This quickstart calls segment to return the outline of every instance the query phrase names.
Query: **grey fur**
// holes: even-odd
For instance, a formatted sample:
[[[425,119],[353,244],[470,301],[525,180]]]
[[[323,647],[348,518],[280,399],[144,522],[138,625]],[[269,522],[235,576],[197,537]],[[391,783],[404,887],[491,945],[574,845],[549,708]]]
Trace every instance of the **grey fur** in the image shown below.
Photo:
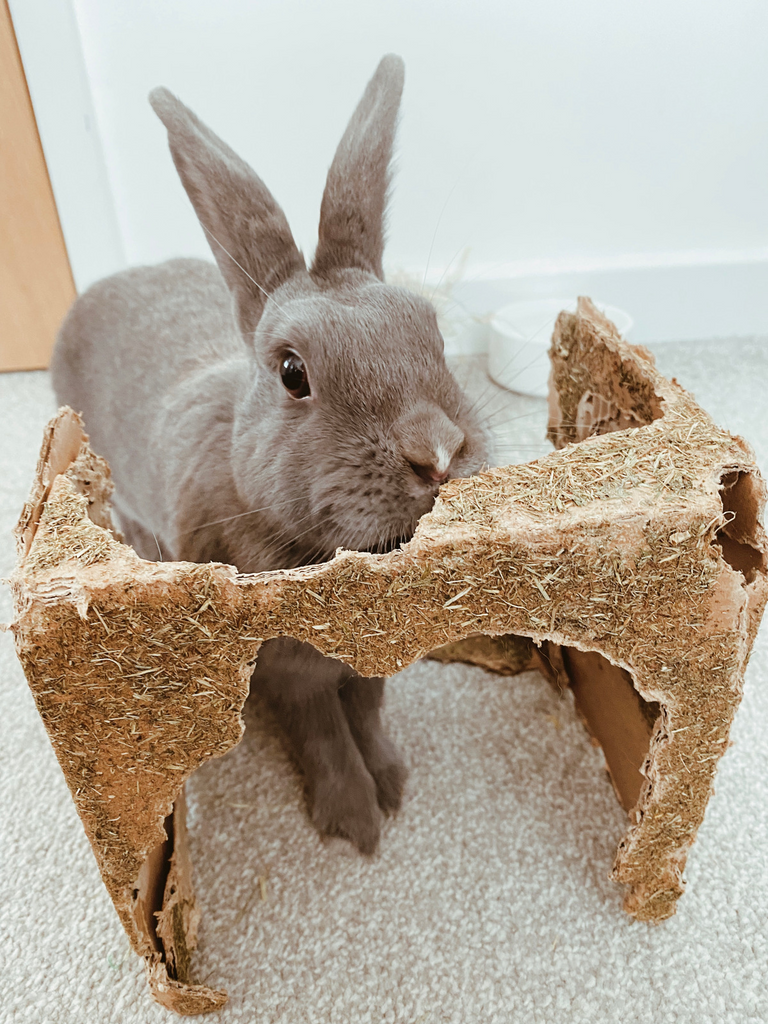
[[[110,461],[116,486],[115,506],[126,535],[144,558],[224,561],[250,573],[330,558],[338,546],[382,551],[412,534],[418,520],[433,504],[441,478],[474,473],[486,456],[485,434],[446,365],[434,311],[426,300],[381,281],[384,202],[402,78],[402,61],[390,55],[382,60],[341,142],[327,179],[317,256],[308,272],[281,210],[256,174],[165,89],[153,92],[151,101],[168,130],[173,159],[209,239],[219,267],[197,260],[177,260],[121,273],[96,284],[75,302],[60,330],[51,367],[57,398],[82,412],[95,449]],[[406,771],[379,724],[383,681],[362,679],[346,667],[291,639],[265,643],[253,679],[277,712],[307,777],[313,818],[322,832],[347,836],[367,853],[378,843],[380,810],[388,813],[398,808]],[[288,350],[297,353],[306,364],[312,395],[301,400],[290,396],[281,382],[280,365]]]

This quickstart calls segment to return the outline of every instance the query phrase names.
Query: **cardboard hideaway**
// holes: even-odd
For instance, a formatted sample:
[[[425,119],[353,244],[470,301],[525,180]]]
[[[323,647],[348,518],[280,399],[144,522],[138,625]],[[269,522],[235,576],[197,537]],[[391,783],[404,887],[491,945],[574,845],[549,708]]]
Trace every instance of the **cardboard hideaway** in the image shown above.
[[[569,685],[588,729],[603,749],[616,792],[630,819],[615,859],[612,877],[626,886],[625,909],[639,919],[658,922],[674,913],[686,857],[700,824],[740,697],[745,667],[766,599],[766,540],[760,521],[766,493],[749,446],[716,426],[683,389],[659,375],[648,352],[626,344],[586,298],[575,314],[561,313],[552,341],[549,435],[558,450],[531,463],[499,468],[444,485],[434,509],[422,518],[412,542],[386,555],[341,551],[326,564],[248,576],[222,564],[158,563],[141,560],[110,526],[110,469],[89,447],[78,416],[64,408],[48,426],[33,488],[17,528],[19,560],[13,579],[17,651],[113,902],[136,952],[145,958],[152,995],[166,1007],[187,1015],[217,1009],[227,996],[188,980],[197,922],[185,836],[183,782],[200,764],[231,749],[243,735],[241,714],[259,645],[267,638],[290,634],[370,675],[390,675],[429,652],[511,673],[535,664],[561,686]]]

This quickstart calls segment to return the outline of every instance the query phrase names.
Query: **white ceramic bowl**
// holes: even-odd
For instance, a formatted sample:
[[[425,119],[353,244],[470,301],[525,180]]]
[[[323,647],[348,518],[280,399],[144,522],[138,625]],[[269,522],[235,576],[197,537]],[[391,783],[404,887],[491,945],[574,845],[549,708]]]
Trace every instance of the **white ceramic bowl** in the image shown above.
[[[548,299],[512,303],[500,309],[491,319],[489,332],[488,373],[492,380],[509,390],[537,397],[546,397],[548,392],[549,361],[548,352],[555,321],[562,310],[576,312],[576,299]],[[633,324],[631,317],[621,309],[595,302],[596,306],[614,323],[623,337],[627,339]]]

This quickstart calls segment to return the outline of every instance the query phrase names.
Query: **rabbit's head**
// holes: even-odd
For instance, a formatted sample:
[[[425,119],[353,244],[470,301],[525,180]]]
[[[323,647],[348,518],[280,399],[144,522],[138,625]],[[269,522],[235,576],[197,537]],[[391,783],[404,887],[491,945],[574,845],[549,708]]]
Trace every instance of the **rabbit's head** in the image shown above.
[[[432,305],[422,297],[383,281],[384,218],[390,163],[403,78],[402,60],[392,55],[383,58],[348,126],[330,168],[321,207],[318,247],[309,271],[293,239],[284,214],[258,176],[168,90],[154,90],[150,102],[168,129],[172,156],[234,301],[235,315],[253,362],[253,375],[237,408],[233,452],[236,482],[244,506],[265,511],[242,525],[261,552],[252,568],[294,564],[330,556],[337,546],[384,551],[412,535],[419,517],[431,508],[441,482],[477,471],[486,458],[486,433],[444,361],[443,344]]]

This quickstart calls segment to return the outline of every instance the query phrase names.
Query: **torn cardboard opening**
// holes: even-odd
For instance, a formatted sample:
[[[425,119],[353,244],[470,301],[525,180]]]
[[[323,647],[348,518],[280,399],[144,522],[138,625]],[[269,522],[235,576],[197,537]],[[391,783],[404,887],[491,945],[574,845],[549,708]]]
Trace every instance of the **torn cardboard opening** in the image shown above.
[[[389,675],[440,647],[439,657],[473,661],[510,674],[535,664],[560,685],[571,685],[584,722],[600,745],[629,822],[616,857],[612,876],[627,887],[625,909],[642,920],[659,921],[675,913],[686,855],[700,825],[741,694],[744,670],[768,594],[765,535],[760,522],[766,492],[748,445],[715,426],[687,392],[658,374],[647,351],[627,345],[587,299],[575,314],[561,313],[552,342],[549,434],[558,450],[532,463],[501,468],[447,484],[410,543],[386,555],[341,551],[330,563],[248,576],[224,565],[144,562],[111,530],[109,468],[89,447],[78,417],[64,408],[47,428],[33,489],[17,527],[19,562],[13,578],[16,648],[114,904],[136,952],[145,958],[152,994],[179,1014],[219,1009],[226,994],[189,982],[189,959],[198,928],[184,828],[183,784],[195,768],[238,743],[252,665],[262,641],[282,634],[296,637],[370,675]]]

